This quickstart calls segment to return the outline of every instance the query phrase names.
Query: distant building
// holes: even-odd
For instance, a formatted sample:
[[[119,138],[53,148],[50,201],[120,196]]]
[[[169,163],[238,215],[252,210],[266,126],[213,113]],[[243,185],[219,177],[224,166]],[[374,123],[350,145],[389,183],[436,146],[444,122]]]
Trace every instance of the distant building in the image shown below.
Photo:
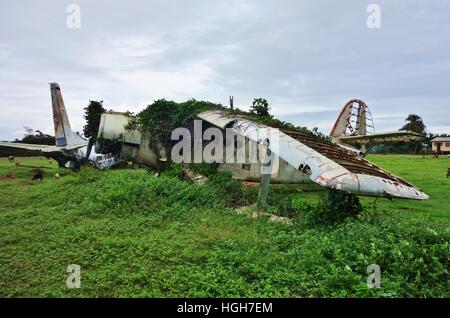
[[[450,136],[448,137],[437,137],[431,140],[432,144],[432,151],[436,153],[446,154],[450,154]]]

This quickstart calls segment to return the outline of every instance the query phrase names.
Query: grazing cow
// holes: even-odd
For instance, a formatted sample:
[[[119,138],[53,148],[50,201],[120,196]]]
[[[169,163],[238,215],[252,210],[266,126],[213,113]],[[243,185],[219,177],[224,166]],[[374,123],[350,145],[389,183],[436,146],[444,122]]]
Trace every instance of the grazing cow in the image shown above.
[[[447,179],[450,175],[450,168],[448,168],[447,173]]]
[[[10,162],[11,162],[15,161],[15,157],[13,156],[9,156],[8,158]]]
[[[33,173],[34,173],[32,180],[33,181],[38,180],[43,181],[44,174],[45,172],[41,169],[34,169],[30,171]]]

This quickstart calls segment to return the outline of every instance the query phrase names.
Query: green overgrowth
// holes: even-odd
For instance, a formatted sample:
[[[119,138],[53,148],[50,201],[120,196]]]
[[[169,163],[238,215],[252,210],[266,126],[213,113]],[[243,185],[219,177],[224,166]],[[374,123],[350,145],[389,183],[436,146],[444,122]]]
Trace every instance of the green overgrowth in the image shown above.
[[[328,190],[325,196],[320,199],[317,204],[308,202],[300,196],[294,197],[292,200],[292,208],[298,213],[295,216],[299,223],[305,226],[310,227],[328,225],[332,225],[344,222],[348,217],[355,217],[363,212],[363,208],[357,196],[340,192],[333,190]]]
[[[300,127],[284,121],[278,120],[268,113],[264,112],[264,105],[258,106],[262,102],[255,99],[258,112],[255,110],[249,112],[238,109],[240,108],[229,109],[220,104],[213,103],[206,101],[199,101],[192,99],[185,102],[178,103],[174,101],[168,101],[164,99],[160,99],[155,101],[150,105],[136,115],[136,120],[130,121],[126,128],[131,129],[137,128],[142,131],[148,131],[151,135],[161,139],[164,142],[170,142],[170,136],[172,131],[179,127],[186,127],[190,122],[196,118],[199,113],[210,110],[222,110],[231,115],[238,116],[251,120],[261,124],[271,126],[276,128],[293,129],[312,135],[327,141],[331,141],[329,137],[318,131],[317,127],[311,130],[305,127]]]
[[[0,296],[5,297],[446,297],[450,297],[449,273],[450,267],[450,221],[448,213],[448,188],[450,180],[445,178],[446,158],[437,159],[399,156],[378,156],[373,160],[422,187],[431,197],[430,201],[378,200],[376,210],[371,211],[373,197],[360,200],[368,211],[334,225],[308,228],[297,222],[287,225],[237,214],[234,208],[229,208],[229,201],[234,195],[222,186],[230,181],[222,176],[201,185],[182,181],[177,178],[163,174],[158,178],[144,169],[130,169],[103,171],[85,168],[78,174],[71,173],[44,159],[21,159],[22,167],[17,167],[5,160],[0,160],[0,176],[11,172],[18,177],[13,180],[0,180]],[[269,204],[276,205],[284,196],[301,197],[308,202],[315,202],[324,193],[310,192],[310,185],[272,185],[269,194]],[[81,289],[68,289],[66,285],[68,264],[79,264],[81,268]],[[381,269],[381,289],[370,289],[367,285],[367,266],[377,263]],[[32,182],[29,170],[37,166],[44,167],[46,174],[43,183]],[[242,200],[257,193],[257,187],[243,191]],[[60,180],[50,178],[56,172],[63,174]]]
[[[221,105],[203,101],[199,101],[192,99],[185,102],[179,103],[172,101],[168,101],[164,99],[157,100],[145,109],[137,114],[137,127],[141,130],[148,130],[152,135],[160,138],[164,141],[169,141],[171,132],[176,128],[181,127],[185,127],[191,121],[201,112],[213,109],[220,109],[224,107]]]

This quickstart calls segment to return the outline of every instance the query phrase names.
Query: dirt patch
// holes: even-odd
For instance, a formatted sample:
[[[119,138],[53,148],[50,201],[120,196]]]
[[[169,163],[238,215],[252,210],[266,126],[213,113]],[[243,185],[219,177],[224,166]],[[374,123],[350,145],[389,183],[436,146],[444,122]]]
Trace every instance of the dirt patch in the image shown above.
[[[203,184],[208,178],[205,176],[204,175],[193,172],[191,169],[184,168],[182,171],[182,175],[183,179],[192,181],[195,183],[199,184]]]
[[[16,179],[16,175],[12,174],[13,173],[8,173],[8,174],[0,176],[0,180],[9,180]]]
[[[240,207],[235,209],[235,210],[237,214],[246,214],[250,217],[254,219],[260,218],[263,217],[268,218],[269,222],[279,222],[288,225],[293,225],[293,224],[292,220],[286,217],[279,216],[272,214],[256,210],[254,207],[250,206],[244,206]]]
[[[261,184],[258,182],[253,182],[247,181],[243,181],[242,183],[242,187],[245,188],[255,188],[259,186]]]

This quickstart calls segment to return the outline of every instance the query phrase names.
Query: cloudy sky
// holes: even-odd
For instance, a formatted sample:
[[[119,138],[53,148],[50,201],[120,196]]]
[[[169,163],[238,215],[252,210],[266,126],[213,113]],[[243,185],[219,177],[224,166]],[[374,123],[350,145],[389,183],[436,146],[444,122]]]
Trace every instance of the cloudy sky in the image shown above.
[[[342,1],[294,0],[241,0],[79,1],[26,1],[0,0],[0,140],[11,140],[24,134],[23,125],[53,134],[49,82],[56,82],[60,84],[73,129],[81,131],[83,110],[90,100],[102,100],[108,109],[137,112],[155,99],[164,98],[179,101],[193,98],[228,104],[228,95],[234,95],[236,106],[246,110],[255,96],[268,99],[276,116],[302,126],[318,127],[327,134],[342,106],[351,98],[362,98],[371,108],[377,131],[397,130],[410,112],[421,115],[430,132],[450,134],[450,1],[442,0],[377,1],[351,0]],[[377,3],[381,9],[381,28],[367,28],[367,6]],[[74,22],[69,4],[78,4],[80,9],[80,28],[69,28]]]

